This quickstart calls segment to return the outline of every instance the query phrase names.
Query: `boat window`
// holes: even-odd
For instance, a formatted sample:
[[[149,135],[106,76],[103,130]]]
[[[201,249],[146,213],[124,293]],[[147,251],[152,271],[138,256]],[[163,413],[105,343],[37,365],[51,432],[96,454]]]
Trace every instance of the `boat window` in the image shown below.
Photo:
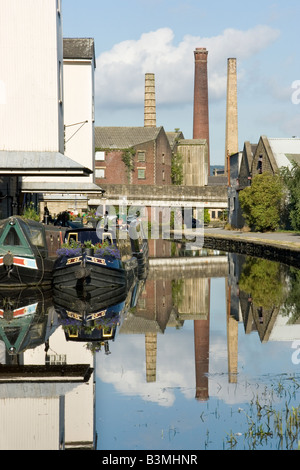
[[[111,245],[113,241],[112,238],[112,234],[110,233],[103,233],[102,236],[102,243],[106,241],[108,241]]]
[[[103,338],[107,338],[112,337],[113,333],[113,331],[114,331],[112,327],[105,327],[103,330]]]
[[[39,247],[45,248],[45,242],[43,234],[43,230],[42,228],[26,225],[24,225],[23,228],[27,235],[32,245]]]
[[[32,229],[30,230],[31,234],[30,239],[32,244],[36,246],[43,247],[44,247],[44,240],[42,230],[36,229]]]
[[[8,246],[21,246],[22,244],[20,239],[14,227],[12,227],[7,234],[3,243],[3,245]]]
[[[68,236],[68,243],[72,240],[76,241],[77,243],[78,239],[78,234],[76,233],[69,233]]]

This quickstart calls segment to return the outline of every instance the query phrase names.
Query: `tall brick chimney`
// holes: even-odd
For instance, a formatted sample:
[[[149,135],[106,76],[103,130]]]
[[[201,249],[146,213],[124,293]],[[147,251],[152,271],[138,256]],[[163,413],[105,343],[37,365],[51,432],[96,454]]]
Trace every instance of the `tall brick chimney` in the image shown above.
[[[208,51],[204,48],[197,48],[194,52],[195,64],[194,91],[194,108],[193,131],[193,139],[206,139],[208,147],[208,169],[210,166],[209,136],[209,118],[208,95],[208,85],[207,62]]]
[[[225,149],[225,173],[228,173],[228,155],[234,154],[239,151],[238,144],[238,118],[237,95],[237,66],[235,58],[229,58],[227,62],[227,95],[226,118],[226,140]]]
[[[155,85],[155,74],[147,73],[145,76],[145,87],[144,110],[144,127],[156,127],[156,108]]]

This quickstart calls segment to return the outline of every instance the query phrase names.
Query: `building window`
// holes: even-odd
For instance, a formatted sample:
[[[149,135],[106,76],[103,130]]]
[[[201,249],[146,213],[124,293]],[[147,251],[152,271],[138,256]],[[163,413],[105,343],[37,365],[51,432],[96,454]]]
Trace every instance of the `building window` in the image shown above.
[[[162,174],[162,178],[164,182],[165,180],[165,172],[163,169]]]
[[[145,151],[139,151],[138,154],[138,161],[141,162],[145,162]]]
[[[165,155],[163,152],[162,157],[162,163],[164,166],[165,162]]]
[[[104,161],[105,159],[105,151],[97,151],[95,155],[96,161]]]
[[[138,179],[144,179],[146,178],[145,173],[145,169],[138,169]]]
[[[262,163],[263,157],[261,153],[259,156],[257,168],[259,174],[262,174]]]
[[[100,179],[104,179],[105,177],[105,168],[96,168],[95,171],[95,177]]]

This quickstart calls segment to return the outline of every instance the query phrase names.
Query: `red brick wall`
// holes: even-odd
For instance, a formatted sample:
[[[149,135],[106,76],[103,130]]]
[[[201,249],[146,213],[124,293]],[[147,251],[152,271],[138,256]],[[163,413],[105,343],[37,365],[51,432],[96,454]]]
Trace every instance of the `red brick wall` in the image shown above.
[[[95,182],[99,185],[104,184],[124,184],[147,185],[171,185],[171,164],[172,152],[165,132],[162,129],[156,140],[135,146],[136,154],[134,158],[134,171],[131,172],[131,180],[128,182],[127,169],[122,160],[123,150],[105,150],[105,161],[96,161],[96,168],[105,168],[105,179],[96,178]],[[138,151],[145,151],[145,162],[138,162]],[[138,169],[145,169],[145,179],[138,179]]]
[[[136,154],[134,158],[134,170],[132,173],[132,184],[147,185],[154,184],[155,158],[155,142],[151,141],[144,144],[139,145],[135,147],[136,150]],[[138,162],[138,151],[145,151],[145,162]],[[138,171],[139,167],[141,169],[145,169],[145,173],[146,179],[138,179]]]
[[[122,184],[128,184],[128,181],[126,171],[126,167],[122,161],[122,157],[123,153],[121,150],[117,150],[113,151],[105,151],[105,161],[96,161],[95,168],[105,168],[105,178],[103,179],[96,178],[95,183],[101,185],[101,183]]]

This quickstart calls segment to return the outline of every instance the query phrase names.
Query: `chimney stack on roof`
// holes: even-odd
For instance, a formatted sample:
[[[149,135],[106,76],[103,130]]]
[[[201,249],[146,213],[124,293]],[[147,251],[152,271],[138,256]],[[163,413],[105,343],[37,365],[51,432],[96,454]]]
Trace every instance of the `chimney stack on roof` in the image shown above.
[[[155,74],[151,73],[147,73],[145,76],[145,88],[144,111],[144,127],[156,127],[156,108],[155,85]]]
[[[193,130],[193,139],[204,139],[207,141],[208,149],[208,169],[210,164],[209,139],[209,119],[208,96],[208,87],[207,64],[208,51],[204,48],[198,48],[194,51],[195,65],[194,90],[194,107]]]

